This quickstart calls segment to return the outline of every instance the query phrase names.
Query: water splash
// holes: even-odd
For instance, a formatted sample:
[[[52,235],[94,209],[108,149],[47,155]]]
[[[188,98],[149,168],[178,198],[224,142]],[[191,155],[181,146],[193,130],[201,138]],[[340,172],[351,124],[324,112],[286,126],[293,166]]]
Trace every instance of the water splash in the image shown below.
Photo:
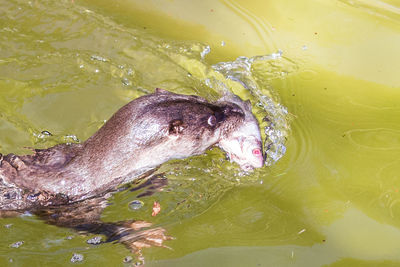
[[[214,69],[221,73],[227,78],[241,84],[244,88],[248,90],[257,102],[257,106],[261,107],[267,114],[262,120],[268,124],[264,127],[265,139],[264,148],[266,155],[266,165],[269,166],[273,164],[281,158],[285,154],[286,150],[285,142],[289,133],[289,126],[287,118],[287,109],[276,101],[273,98],[271,94],[267,95],[262,93],[260,88],[252,72],[252,67],[255,62],[259,63],[265,61],[280,59],[282,55],[282,51],[279,51],[270,55],[262,56],[258,56],[250,58],[244,57],[240,57],[231,62],[223,62],[213,65]]]
[[[221,62],[211,66],[207,65],[204,61],[204,51],[210,51],[209,46],[198,44],[192,44],[192,47],[188,46],[185,47],[185,53],[182,53],[182,49],[178,50],[181,53],[176,53],[176,46],[163,46],[163,52],[189,73],[191,79],[196,79],[201,82],[201,85],[204,89],[199,86],[198,94],[211,100],[215,100],[222,96],[224,91],[229,90],[244,99],[249,99],[253,104],[253,112],[258,116],[262,116],[262,121],[261,125],[265,136],[264,149],[266,152],[266,165],[271,166],[285,154],[286,150],[285,143],[290,130],[287,109],[278,102],[271,87],[263,88],[264,83],[272,78],[281,77],[295,71],[297,67],[295,64],[282,56],[283,52],[279,50],[275,53],[269,55],[257,56],[249,58],[245,57],[238,57],[235,61],[229,62]],[[206,96],[203,92],[207,92]]]

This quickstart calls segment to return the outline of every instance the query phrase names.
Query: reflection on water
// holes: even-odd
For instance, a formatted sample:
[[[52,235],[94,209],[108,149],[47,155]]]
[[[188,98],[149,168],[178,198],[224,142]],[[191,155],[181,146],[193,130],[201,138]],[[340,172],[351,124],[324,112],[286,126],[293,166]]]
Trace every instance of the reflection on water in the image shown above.
[[[394,0],[371,0],[367,1],[351,0],[338,0],[343,3],[351,6],[355,8],[376,16],[382,17],[386,19],[390,19],[397,23],[400,18],[400,9],[397,2]]]

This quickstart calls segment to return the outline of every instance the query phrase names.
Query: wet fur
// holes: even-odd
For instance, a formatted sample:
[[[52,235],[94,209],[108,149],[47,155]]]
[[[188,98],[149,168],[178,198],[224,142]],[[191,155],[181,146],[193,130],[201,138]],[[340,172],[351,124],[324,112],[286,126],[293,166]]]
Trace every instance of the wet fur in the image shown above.
[[[42,150],[34,150],[34,154],[30,155],[19,156],[12,154],[0,157],[0,210],[20,210],[37,207],[60,205],[79,201],[103,194],[114,189],[119,185],[131,181],[141,174],[171,159],[178,158],[183,158],[203,153],[209,147],[217,143],[243,122],[245,114],[237,104],[226,102],[210,103],[201,97],[175,94],[159,89],[155,93],[141,97],[130,102],[115,113],[104,126],[85,142],[81,144],[63,144]]]

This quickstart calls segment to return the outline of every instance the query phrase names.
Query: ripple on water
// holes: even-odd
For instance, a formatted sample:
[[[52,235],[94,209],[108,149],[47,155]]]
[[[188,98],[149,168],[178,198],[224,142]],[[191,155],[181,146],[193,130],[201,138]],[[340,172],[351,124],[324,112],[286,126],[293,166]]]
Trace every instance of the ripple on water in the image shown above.
[[[311,69],[307,69],[309,70],[304,70],[299,73],[299,76],[301,79],[309,81],[315,79],[317,77],[318,73],[315,71]]]
[[[305,122],[308,120],[304,119],[302,120],[294,120],[292,124],[292,130],[295,134],[291,136],[290,141],[291,145],[290,146],[290,163],[288,164],[289,168],[296,168],[297,165],[304,165],[310,162],[310,156],[312,155],[313,145],[313,140],[314,140],[312,132]]]
[[[359,147],[376,150],[396,150],[400,149],[400,131],[398,130],[386,128],[374,128],[370,129],[359,129],[351,130],[344,133],[349,139],[351,143]]]
[[[238,15],[250,24],[257,35],[259,39],[263,44],[264,46],[269,48],[268,50],[276,49],[275,41],[272,37],[272,32],[274,31],[274,27],[266,20],[258,16],[253,12],[249,10],[242,5],[237,1],[227,0],[223,0],[222,3],[232,10]]]
[[[381,192],[378,198],[378,203],[380,208],[384,208],[389,210],[389,215],[393,218],[400,213],[400,186],[395,185],[399,185],[400,179],[400,160],[395,160],[380,169],[376,177],[379,183],[380,190]]]
[[[389,1],[372,1],[350,0],[338,0],[341,2],[345,4],[353,7],[363,11],[369,14],[372,14],[379,17],[383,17],[387,19],[391,19],[393,21],[397,23],[398,22],[399,14],[398,5],[397,7],[394,0],[392,5]]]

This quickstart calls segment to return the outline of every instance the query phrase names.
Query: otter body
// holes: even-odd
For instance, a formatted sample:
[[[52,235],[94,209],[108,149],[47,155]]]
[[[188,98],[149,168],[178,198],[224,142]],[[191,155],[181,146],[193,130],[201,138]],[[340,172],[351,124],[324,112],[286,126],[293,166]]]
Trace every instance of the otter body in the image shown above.
[[[158,88],[155,93],[140,97],[130,102],[119,110],[92,136],[82,144],[62,144],[43,150],[35,150],[35,154],[20,156],[12,154],[4,156],[0,155],[0,210],[21,210],[39,206],[48,206],[72,203],[103,194],[121,184],[131,181],[136,177],[171,159],[178,159],[200,154],[213,145],[221,143],[223,150],[230,145],[230,138],[236,142],[237,138],[232,134],[245,122],[248,115],[239,104],[222,100],[211,104],[201,97],[175,94]],[[261,139],[258,145],[261,150]],[[225,143],[220,142],[225,139]]]

